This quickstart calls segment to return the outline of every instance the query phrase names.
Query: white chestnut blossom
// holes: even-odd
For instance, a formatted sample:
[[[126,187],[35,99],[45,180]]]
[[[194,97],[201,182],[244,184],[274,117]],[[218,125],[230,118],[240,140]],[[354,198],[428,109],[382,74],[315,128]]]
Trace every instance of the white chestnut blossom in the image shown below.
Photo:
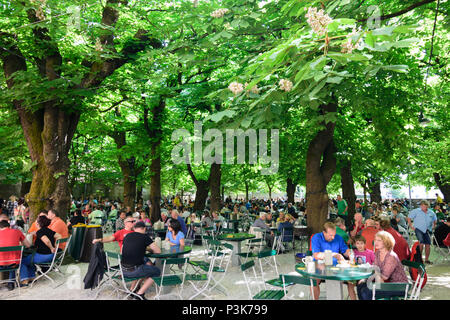
[[[212,12],[211,15],[214,18],[221,18],[230,11],[229,10],[229,9],[224,8],[222,9],[218,9]]]
[[[237,95],[244,91],[244,85],[240,83],[235,81],[231,83],[230,84],[228,87],[229,90],[233,92],[233,94]]]
[[[281,79],[279,82],[280,89],[287,92],[291,91],[293,85],[291,81],[286,79]]]
[[[98,52],[102,51],[103,49],[101,42],[99,38],[97,38],[96,41],[95,46],[95,50]]]
[[[326,33],[328,24],[330,24],[333,20],[325,13],[323,9],[318,10],[317,12],[317,8],[311,7],[307,9],[309,10],[305,16],[307,19],[308,24],[310,25],[314,32],[320,35],[324,35]]]

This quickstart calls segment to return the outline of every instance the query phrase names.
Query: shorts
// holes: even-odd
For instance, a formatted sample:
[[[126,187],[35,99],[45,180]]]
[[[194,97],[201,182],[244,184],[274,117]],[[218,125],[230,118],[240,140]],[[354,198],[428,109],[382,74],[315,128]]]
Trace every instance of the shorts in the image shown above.
[[[158,277],[162,274],[161,273],[160,269],[155,266],[153,266],[146,263],[136,267],[135,270],[131,271],[127,271],[123,270],[123,274],[125,278],[149,278]]]
[[[420,244],[431,245],[431,240],[428,229],[425,233],[420,230],[416,228],[415,231],[416,236]]]

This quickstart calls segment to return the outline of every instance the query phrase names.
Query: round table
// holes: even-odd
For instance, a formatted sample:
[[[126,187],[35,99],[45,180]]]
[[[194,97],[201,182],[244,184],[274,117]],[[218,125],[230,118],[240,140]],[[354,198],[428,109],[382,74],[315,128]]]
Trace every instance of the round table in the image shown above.
[[[307,278],[320,279],[325,280],[327,300],[343,300],[343,289],[342,285],[343,281],[356,281],[369,278],[374,272],[372,268],[364,268],[356,266],[353,266],[342,268],[335,266],[326,266],[323,264],[316,263],[315,273],[308,273],[305,268],[304,264],[297,264],[295,267],[296,272]]]
[[[177,245],[175,246],[171,246],[170,249],[161,248],[161,253],[146,253],[145,256],[147,257],[164,259],[165,258],[175,258],[179,256],[179,255],[183,255],[191,252],[192,248],[189,246],[181,246]]]
[[[224,241],[229,242],[233,245],[232,264],[232,265],[237,266],[241,266],[240,257],[238,254],[242,253],[241,252],[241,243],[246,240],[255,238],[257,236],[253,234],[243,233],[230,233],[228,234],[223,234],[218,236],[218,239]]]

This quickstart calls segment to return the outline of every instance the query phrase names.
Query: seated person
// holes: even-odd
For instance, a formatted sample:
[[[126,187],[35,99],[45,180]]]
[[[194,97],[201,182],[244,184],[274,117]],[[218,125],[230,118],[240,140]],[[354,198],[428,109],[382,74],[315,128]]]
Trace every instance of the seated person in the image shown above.
[[[179,245],[184,246],[185,244],[185,236],[183,232],[181,230],[181,226],[178,220],[172,219],[171,220],[169,224],[168,229],[165,240],[169,242],[171,246]]]
[[[342,237],[336,234],[336,225],[331,222],[326,222],[323,227],[323,232],[317,233],[312,236],[311,241],[311,249],[315,260],[323,260],[325,256],[325,250],[331,250],[333,253],[333,264],[339,261],[344,260],[344,256],[348,258],[350,254],[350,250],[347,246]],[[317,280],[316,285],[314,288],[314,299],[318,300],[320,295],[320,287],[319,287],[321,280]],[[349,294],[352,299],[356,299],[356,297],[350,295],[355,292],[349,288]]]
[[[277,229],[281,234],[285,228],[293,228],[294,224],[293,221],[292,223],[293,217],[289,214],[285,216],[285,219],[281,220],[279,225]],[[291,232],[285,232],[284,236],[282,240],[284,242],[292,242],[293,236],[293,230],[289,231]]]
[[[447,237],[450,231],[450,217],[448,217],[445,222],[437,227],[436,228],[434,232],[434,235],[439,246],[440,247],[446,247],[446,245],[444,243],[445,238]]]
[[[8,220],[2,219],[0,222],[0,247],[7,247],[24,245],[29,248],[31,245],[26,239],[22,232],[16,229],[11,229]],[[15,252],[0,252],[0,273],[3,269],[7,269],[14,265],[18,265],[20,261],[20,251]],[[16,275],[16,271],[9,271],[9,280],[14,280]],[[7,282],[8,290],[12,290],[16,287],[14,282]]]
[[[336,233],[343,238],[343,239],[346,244],[350,244],[352,241],[349,236],[347,232],[346,231],[345,220],[339,217],[335,219],[334,222],[336,226]]]
[[[373,264],[375,259],[375,256],[373,251],[366,248],[366,239],[362,236],[360,235],[355,237],[355,243],[356,249],[353,250],[355,257],[355,261],[360,262],[356,264],[363,264],[367,263],[369,264]]]
[[[55,253],[57,252],[58,248],[55,247],[56,240],[61,239],[62,236],[49,228],[51,221],[47,216],[43,215],[38,217],[37,222],[39,229],[36,233],[36,239],[35,244],[36,248],[36,252],[34,255],[30,255],[22,259],[20,271],[21,286],[27,286],[29,282],[33,280],[35,276],[35,266],[30,262],[39,263],[44,263],[51,262]]]
[[[388,232],[384,231],[379,231],[375,237],[375,257],[374,266],[378,267],[380,271],[377,279],[381,282],[387,282],[406,283],[408,280],[404,268],[395,252],[393,250],[395,243],[394,237]],[[357,287],[358,296],[359,300],[372,300],[372,290],[368,288],[366,280],[360,280]],[[395,296],[403,296],[404,293],[385,291],[377,290],[375,298],[387,298]],[[371,282],[368,278],[367,282]]]
[[[382,230],[386,231],[392,235],[395,241],[394,244],[393,250],[401,261],[405,259],[409,259],[409,257],[411,253],[408,242],[402,236],[399,232],[395,231],[391,226],[389,218],[383,218],[380,222],[380,226]]]
[[[372,219],[367,219],[365,222],[365,227],[361,234],[366,240],[366,248],[373,251],[373,246],[374,238],[376,234],[379,230],[377,229],[375,221]]]
[[[126,218],[126,212],[123,210],[121,210],[119,214],[119,216],[116,222],[115,228],[116,232],[121,230],[125,228],[125,224],[124,222]]]
[[[124,277],[129,278],[145,278],[145,280],[138,290],[136,287],[137,280],[132,282],[131,287],[140,296],[142,300],[147,300],[145,297],[145,292],[153,283],[152,277],[159,277],[162,272],[145,257],[146,250],[151,251],[154,253],[161,253],[160,249],[151,239],[146,233],[146,224],[139,220],[134,226],[135,232],[130,233],[123,239],[122,256],[121,263]],[[127,216],[127,220],[133,218]],[[137,300],[139,298],[133,295]]]
[[[272,248],[274,238],[274,234],[266,223],[266,220],[270,214],[263,212],[260,213],[260,218],[256,219],[251,227],[255,227],[260,228],[265,230],[265,234],[264,236],[268,247]]]
[[[76,209],[74,212],[74,215],[67,224],[69,230],[71,230],[73,225],[81,224],[85,224],[85,218],[82,216],[81,211],[80,209]]]
[[[122,250],[123,241],[127,235],[134,232],[134,226],[136,222],[136,220],[131,216],[127,216],[129,217],[126,217],[124,222],[125,226],[125,228],[117,231],[112,235],[102,238],[95,239],[91,242],[94,244],[98,242],[106,243],[111,242],[117,241],[119,245],[120,251]]]

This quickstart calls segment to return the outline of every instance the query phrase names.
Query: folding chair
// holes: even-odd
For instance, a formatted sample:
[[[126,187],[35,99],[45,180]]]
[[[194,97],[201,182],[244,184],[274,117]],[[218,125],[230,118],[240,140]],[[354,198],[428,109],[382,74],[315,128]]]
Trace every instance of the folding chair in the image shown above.
[[[207,298],[210,298],[210,295],[206,294],[213,278],[212,273],[214,271],[219,272],[219,268],[215,265],[217,257],[221,252],[219,246],[210,243],[209,260],[201,261],[189,260],[189,264],[193,267],[195,273],[186,274],[186,279],[191,285],[195,292],[188,300],[192,300],[198,296],[202,295]],[[195,284],[199,282],[203,282],[200,287]]]
[[[277,254],[276,250],[265,250],[260,252],[259,251],[257,259],[260,269],[261,275],[265,274],[264,269],[265,266],[269,266],[271,271],[274,270],[277,277],[279,276],[278,265],[276,258]]]
[[[244,278],[248,291],[250,299],[257,300],[281,300],[285,295],[284,290],[270,290],[266,289],[266,285],[263,278],[258,275],[255,268],[255,261],[251,260],[241,265],[241,270],[243,273]],[[257,288],[256,292],[252,292],[252,284],[254,284]],[[254,275],[252,276],[246,274],[248,273]]]
[[[55,253],[51,262],[43,263],[33,263],[36,267],[36,275],[37,275],[30,285],[31,288],[33,285],[39,278],[44,277],[48,279],[53,283],[55,283],[53,279],[48,275],[51,271],[55,271],[64,277],[64,274],[60,268],[65,256],[67,250],[69,246],[72,235],[68,238],[60,239],[55,242],[55,248],[59,248],[60,244],[67,243],[63,250],[58,249],[56,253]]]
[[[121,254],[114,252],[105,251],[108,269],[108,280],[107,284],[113,287],[114,291],[123,292],[127,294],[124,299],[126,299],[130,296],[134,296],[142,299],[138,294],[133,291],[139,284],[144,278],[128,278],[124,276],[122,267],[121,262]],[[137,281],[135,286],[129,289],[126,283],[132,282]],[[113,264],[111,263],[114,258],[117,262]],[[121,283],[117,283],[118,280]],[[114,267],[110,266],[114,265]]]
[[[417,270],[417,277],[414,282],[414,279],[413,281],[413,285],[412,290],[409,297],[409,300],[418,300],[421,292],[423,288],[423,284],[426,277],[426,270],[424,264],[412,261],[406,260],[402,260],[401,262],[405,267],[412,268]]]
[[[217,255],[217,257],[214,261],[214,266],[211,275],[211,285],[208,289],[209,293],[210,292],[215,289],[217,290],[226,296],[228,296],[228,290],[222,285],[222,281],[224,280],[227,275],[228,268],[230,264],[232,256],[233,246],[228,243],[223,243],[214,239],[211,243],[212,250],[217,250],[217,252],[211,252]]]
[[[252,239],[248,239],[246,245],[248,247],[248,251],[244,252],[238,253],[239,256],[243,258],[243,263],[248,262],[246,261],[250,258],[254,258],[258,257],[258,254],[262,251],[265,246],[265,240],[262,238],[256,238]]]
[[[0,280],[0,283],[15,283],[19,289],[19,296],[20,294],[20,284],[19,280],[21,261],[22,263],[23,252],[24,246],[9,246],[7,247],[0,247],[0,252],[5,253],[17,252],[20,251],[20,256],[15,259],[0,259],[0,263],[2,268],[0,268],[0,272],[9,272],[7,273],[14,272],[16,277],[13,279],[9,279],[9,273],[8,275],[8,279]]]
[[[189,258],[186,257],[182,258],[170,258],[164,259],[162,272],[160,277],[156,277],[152,278],[154,280],[156,287],[156,294],[154,298],[155,299],[159,300],[161,296],[171,294],[162,294],[162,290],[166,287],[173,286],[177,287],[178,297],[183,301],[182,293],[185,281],[186,275],[186,269],[188,264]],[[177,273],[169,274],[167,267],[169,268],[174,265],[183,265],[181,273]],[[173,269],[170,270],[174,271]]]
[[[442,260],[446,261],[449,257],[450,259],[450,247],[447,246],[443,247],[439,246],[439,244],[434,234],[432,236],[432,244],[436,253],[437,253],[438,259],[437,257],[436,262]]]
[[[401,299],[403,293],[403,299],[406,300],[408,296],[408,290],[411,284],[407,283],[374,283],[372,282],[368,284],[368,288],[373,290],[372,291],[372,300],[396,300]],[[387,298],[376,298],[377,291],[385,291],[398,292],[398,296],[394,296]]]
[[[312,278],[308,279],[304,277],[300,276],[285,274],[281,274],[279,278],[280,282],[281,280],[281,285],[284,291],[285,297],[288,299],[292,299],[294,298],[288,296],[286,288],[293,285],[297,284],[301,285],[308,286],[310,287],[309,296],[310,300],[314,299],[314,283]]]
[[[292,250],[296,249],[295,248],[294,228],[292,227],[283,227],[281,233],[278,243],[277,251],[278,255],[281,249],[281,245],[283,245],[287,250],[287,244],[289,244],[289,242],[292,246]]]

